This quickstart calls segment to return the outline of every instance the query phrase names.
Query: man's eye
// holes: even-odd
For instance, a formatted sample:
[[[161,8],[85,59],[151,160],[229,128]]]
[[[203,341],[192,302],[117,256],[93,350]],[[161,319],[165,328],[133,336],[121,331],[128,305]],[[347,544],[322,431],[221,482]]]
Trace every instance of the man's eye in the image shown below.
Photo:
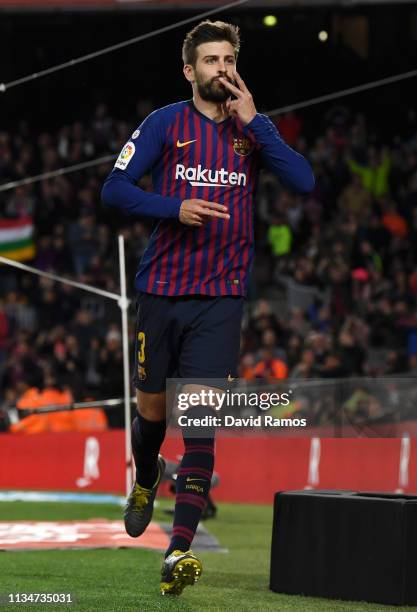
[[[214,59],[213,58],[209,58],[207,61],[207,63],[213,63],[214,61]]]
[[[227,63],[232,64],[236,63],[235,62],[233,58],[231,58],[227,60]]]

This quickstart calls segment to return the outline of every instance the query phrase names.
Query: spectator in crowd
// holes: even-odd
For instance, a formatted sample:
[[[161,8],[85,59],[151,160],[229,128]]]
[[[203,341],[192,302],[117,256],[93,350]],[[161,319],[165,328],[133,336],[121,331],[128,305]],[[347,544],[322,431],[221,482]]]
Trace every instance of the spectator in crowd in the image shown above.
[[[351,171],[359,176],[365,189],[371,193],[374,198],[386,197],[389,193],[389,177],[391,169],[391,159],[389,150],[386,148],[378,150],[374,147],[368,148],[367,162],[362,164],[352,158],[348,160],[348,164]]]
[[[271,251],[274,257],[281,257],[289,254],[291,250],[292,238],[292,232],[289,225],[286,222],[283,216],[277,216],[272,221],[268,231],[267,238],[268,241],[271,246]]]

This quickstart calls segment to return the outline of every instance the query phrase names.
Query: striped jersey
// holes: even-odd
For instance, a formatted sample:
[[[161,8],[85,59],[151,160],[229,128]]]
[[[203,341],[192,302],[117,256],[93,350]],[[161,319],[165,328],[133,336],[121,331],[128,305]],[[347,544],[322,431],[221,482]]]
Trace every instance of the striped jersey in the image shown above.
[[[304,158],[285,144],[275,126],[266,116],[259,114],[245,127],[235,116],[218,123],[198,111],[192,101],[182,101],[155,111],[146,118],[125,145],[103,187],[102,198],[104,203],[118,207],[131,214],[154,217],[157,221],[139,265],[135,280],[136,290],[159,295],[174,296],[197,294],[209,296],[245,295],[254,246],[253,209],[259,169],[263,163],[287,186],[302,194],[313,190],[314,180],[310,166]],[[179,213],[182,201],[197,198],[226,205],[231,219],[210,218],[203,226],[189,226],[179,222]],[[145,192],[137,186],[137,181],[150,170],[152,177],[153,193]]]

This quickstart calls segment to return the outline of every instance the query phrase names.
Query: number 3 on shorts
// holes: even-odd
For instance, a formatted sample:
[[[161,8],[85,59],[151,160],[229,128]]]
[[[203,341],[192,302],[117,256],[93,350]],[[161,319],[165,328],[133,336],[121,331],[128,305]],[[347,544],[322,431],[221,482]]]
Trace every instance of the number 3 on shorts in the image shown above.
[[[139,332],[138,335],[139,350],[138,351],[138,360],[140,364],[143,364],[145,360],[145,333],[143,332]]]

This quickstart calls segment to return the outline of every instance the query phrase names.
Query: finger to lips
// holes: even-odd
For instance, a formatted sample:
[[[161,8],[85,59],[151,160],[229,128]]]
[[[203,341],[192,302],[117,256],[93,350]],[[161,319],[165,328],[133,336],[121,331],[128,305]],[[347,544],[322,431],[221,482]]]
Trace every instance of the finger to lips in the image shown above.
[[[234,86],[229,80],[224,77],[219,77],[218,80],[223,84],[229,88],[232,89]]]
[[[237,96],[242,95],[242,91],[233,85],[228,81],[222,77],[221,76],[219,80],[231,91]]]

